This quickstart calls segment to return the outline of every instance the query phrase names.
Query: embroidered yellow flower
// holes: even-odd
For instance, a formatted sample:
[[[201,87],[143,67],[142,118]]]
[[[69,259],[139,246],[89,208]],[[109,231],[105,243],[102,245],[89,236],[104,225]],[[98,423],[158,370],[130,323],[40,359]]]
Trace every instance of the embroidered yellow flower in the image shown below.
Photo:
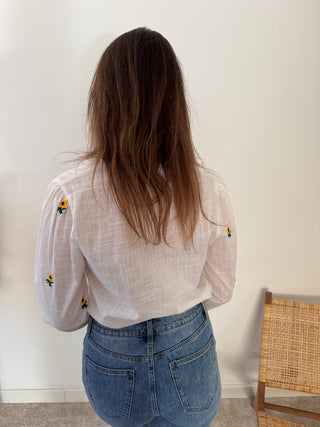
[[[59,209],[57,209],[60,214],[60,216],[67,207],[68,205],[68,200],[66,199],[64,200],[62,200],[58,208]]]
[[[82,309],[86,307],[87,307],[87,301],[84,296],[83,298],[82,296],[81,304],[82,308],[81,306]]]
[[[231,237],[231,229],[229,225],[227,228],[228,237]]]
[[[53,275],[51,274],[49,274],[47,280],[46,278],[46,282],[50,285],[48,286],[52,286],[53,282],[54,284],[53,279]]]

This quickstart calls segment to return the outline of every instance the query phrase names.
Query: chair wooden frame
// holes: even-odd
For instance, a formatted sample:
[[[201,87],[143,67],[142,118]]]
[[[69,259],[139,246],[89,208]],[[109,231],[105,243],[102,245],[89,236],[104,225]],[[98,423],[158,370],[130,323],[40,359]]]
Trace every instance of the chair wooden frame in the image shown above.
[[[271,292],[266,292],[265,299],[260,358],[259,376],[257,393],[252,402],[252,406],[256,410],[259,426],[287,425],[296,426],[300,425],[283,420],[266,414],[266,409],[314,419],[320,420],[320,413],[312,412],[290,407],[265,402],[265,393],[266,387],[278,388],[320,395],[320,305],[315,305],[274,299]],[[274,422],[278,419],[279,423]]]

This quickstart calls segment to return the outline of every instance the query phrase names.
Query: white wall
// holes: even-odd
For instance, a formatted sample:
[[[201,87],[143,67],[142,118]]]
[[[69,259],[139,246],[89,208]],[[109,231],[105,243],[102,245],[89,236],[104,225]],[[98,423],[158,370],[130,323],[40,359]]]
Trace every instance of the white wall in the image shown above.
[[[147,26],[162,33],[170,41],[182,63],[190,104],[195,145],[209,167],[220,172],[226,180],[233,203],[238,229],[238,262],[236,287],[232,302],[210,313],[215,332],[223,386],[223,396],[248,396],[257,380],[261,322],[264,290],[319,303],[320,269],[319,265],[320,243],[320,2],[316,0],[200,0],[196,2],[189,0],[116,0],[0,0],[0,65],[1,139],[0,165],[1,169],[0,318],[0,400],[7,402],[22,401],[69,401],[86,400],[81,380],[81,351],[85,329],[71,333],[62,333],[43,323],[33,282],[34,254],[42,201],[46,186],[53,177],[70,166],[57,164],[68,157],[56,154],[85,147],[84,122],[88,89],[96,64],[107,45],[122,33],[139,26]]]

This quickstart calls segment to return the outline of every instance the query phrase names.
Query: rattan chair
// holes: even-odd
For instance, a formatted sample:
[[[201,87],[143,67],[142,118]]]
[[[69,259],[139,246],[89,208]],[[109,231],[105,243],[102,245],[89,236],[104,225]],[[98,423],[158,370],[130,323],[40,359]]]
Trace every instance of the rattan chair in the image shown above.
[[[272,416],[263,412],[258,412],[258,421],[259,427],[271,427],[275,426],[280,427],[284,426],[285,427],[301,427],[302,425],[287,420]]]
[[[266,414],[266,409],[292,414],[298,416],[320,420],[320,413],[312,412],[265,402],[265,391],[266,387],[278,388],[320,395],[320,306],[318,305],[273,299],[271,292],[266,292],[265,300],[261,346],[259,376],[257,395],[252,401],[252,405],[256,411],[259,426],[302,426],[292,422]]]

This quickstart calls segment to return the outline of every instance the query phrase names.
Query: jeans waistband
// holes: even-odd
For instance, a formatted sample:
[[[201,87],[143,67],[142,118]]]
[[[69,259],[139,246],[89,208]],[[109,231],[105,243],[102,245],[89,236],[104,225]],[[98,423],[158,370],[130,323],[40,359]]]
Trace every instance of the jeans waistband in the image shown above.
[[[165,332],[181,326],[192,321],[200,315],[204,315],[208,319],[208,312],[203,302],[198,304],[182,313],[168,316],[155,318],[122,328],[110,328],[102,325],[91,316],[89,318],[87,333],[89,333],[91,329],[103,334],[115,336],[146,336],[151,337],[153,334]]]

